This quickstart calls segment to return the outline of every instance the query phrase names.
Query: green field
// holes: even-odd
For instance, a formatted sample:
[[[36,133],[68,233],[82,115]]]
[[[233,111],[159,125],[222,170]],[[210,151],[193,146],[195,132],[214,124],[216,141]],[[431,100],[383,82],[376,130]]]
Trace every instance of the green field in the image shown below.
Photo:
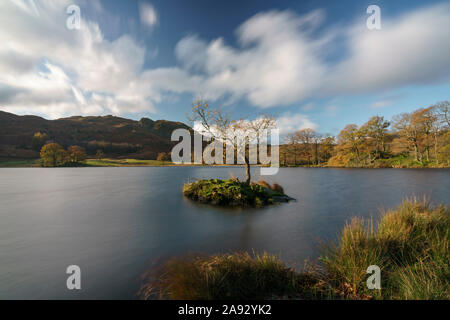
[[[79,167],[111,167],[134,166],[171,166],[176,165],[170,161],[145,160],[131,159],[100,159],[102,160],[94,159],[87,159],[85,163],[79,165]],[[25,167],[40,167],[40,159],[2,159],[0,162],[0,168]]]
[[[4,159],[0,159],[0,168],[3,167],[7,168],[10,167],[36,167],[40,166],[40,164],[39,159],[34,159],[18,160]]]
[[[175,165],[170,161],[145,160],[131,159],[100,159],[102,160],[94,159],[87,159],[86,166],[107,167],[133,166],[166,166]]]

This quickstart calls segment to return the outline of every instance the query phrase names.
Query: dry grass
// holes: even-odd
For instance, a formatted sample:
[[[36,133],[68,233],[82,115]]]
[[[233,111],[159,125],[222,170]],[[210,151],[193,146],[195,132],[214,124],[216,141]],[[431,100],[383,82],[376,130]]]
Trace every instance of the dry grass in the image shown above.
[[[312,265],[305,271],[298,273],[287,267],[275,256],[265,253],[261,255],[256,254],[240,253],[172,259],[164,265],[161,273],[146,284],[141,291],[142,298],[185,299],[362,299],[450,299],[450,275],[449,234],[450,230],[449,207],[433,206],[426,200],[406,199],[397,209],[384,212],[378,224],[355,217],[343,230],[341,236],[337,242],[325,246],[321,264]],[[367,277],[366,270],[369,265],[378,265],[381,269],[381,290],[369,290],[366,285]]]
[[[272,185],[270,185],[267,181],[263,180],[259,180],[257,183],[257,184],[266,188],[270,190],[272,190],[280,194],[284,194],[284,190],[281,185],[277,184],[279,183],[275,183]]]
[[[261,255],[245,253],[222,254],[211,256],[183,257],[170,260],[164,265],[163,274],[147,283],[141,290],[141,294],[144,299],[155,298],[186,300],[213,300],[236,299],[263,299],[280,297],[297,293],[299,286],[313,280],[304,275],[300,276],[293,270],[285,266],[276,256],[265,253]]]
[[[405,200],[397,209],[385,211],[376,228],[372,222],[357,218],[353,219],[344,229],[338,243],[327,245],[322,261],[326,267],[331,287],[349,297],[360,297],[370,295],[380,299],[450,299],[450,288],[449,281],[450,277],[449,234],[450,228],[449,209],[443,206],[433,207],[425,198],[422,202],[414,198]],[[366,270],[369,265],[377,265],[381,268],[382,280],[382,290],[369,290],[366,285],[367,274]]]
[[[279,183],[274,183],[272,186],[272,190],[273,190],[282,194],[284,194],[284,190],[281,185],[277,184]]]
[[[271,189],[271,185],[266,181],[264,180],[260,180],[256,183],[259,185],[264,187],[268,189]]]

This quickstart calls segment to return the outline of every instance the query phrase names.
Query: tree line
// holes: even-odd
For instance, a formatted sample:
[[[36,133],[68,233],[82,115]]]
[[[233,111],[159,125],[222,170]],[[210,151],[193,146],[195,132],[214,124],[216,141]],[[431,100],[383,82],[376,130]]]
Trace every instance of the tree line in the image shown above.
[[[326,134],[321,134],[310,128],[303,129],[287,135],[284,144],[280,146],[280,165],[287,166],[309,165],[315,166],[362,167],[403,167],[426,166],[450,166],[450,126],[449,101],[444,101],[426,108],[421,108],[410,113],[403,113],[395,116],[389,121],[380,116],[372,116],[367,122],[360,126],[353,124],[346,125],[337,136]],[[206,130],[213,138],[229,142],[220,134],[231,128],[238,128],[247,133],[257,134],[260,130],[274,127],[274,118],[270,116],[263,116],[254,121],[231,120],[229,115],[215,109],[211,109],[206,101],[199,100],[194,105],[192,111],[196,120],[200,120],[204,128],[214,128],[214,130]],[[51,141],[46,133],[37,132],[34,136],[32,142],[33,149],[40,150],[42,166],[49,166],[79,165],[86,160],[86,150],[79,146],[71,146],[66,150],[60,145]],[[97,149],[96,158],[101,159],[104,155],[101,141],[90,144],[88,152]],[[245,150],[245,160],[247,180],[250,181],[249,166],[249,150]],[[171,155],[167,153],[158,153],[158,160],[167,161]],[[119,146],[130,151],[127,144]],[[234,148],[240,147],[235,143]]]
[[[75,145],[70,147],[66,150],[60,145],[57,143],[51,142],[44,145],[41,149],[40,153],[41,161],[41,165],[45,167],[71,166],[79,165],[85,162],[86,158],[86,153],[84,148]]]
[[[139,144],[134,144],[125,142],[117,143],[113,142],[101,141],[91,140],[93,141],[83,142],[79,143],[83,148],[88,155],[94,155],[101,150],[101,152],[108,154],[125,155],[137,152],[143,148],[143,146]],[[31,143],[31,149],[39,152],[41,149],[47,142],[52,140],[46,132],[36,132],[33,137]]]
[[[421,108],[410,113],[404,113],[394,116],[391,121],[386,120],[381,116],[374,116],[361,126],[350,124],[344,127],[336,137],[328,134],[322,135],[309,128],[297,131],[288,135],[285,140],[285,144],[280,148],[280,163],[285,166],[308,165],[321,165],[351,167],[397,167],[420,166],[450,166],[450,128],[449,101],[443,101],[426,108]]]

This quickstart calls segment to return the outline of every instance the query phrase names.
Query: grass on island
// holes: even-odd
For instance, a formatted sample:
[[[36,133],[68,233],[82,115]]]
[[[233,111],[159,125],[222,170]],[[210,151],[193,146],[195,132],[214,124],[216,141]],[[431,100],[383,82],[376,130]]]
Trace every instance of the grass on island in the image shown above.
[[[274,255],[239,253],[173,259],[164,264],[162,274],[149,280],[141,290],[142,298],[183,299],[374,299],[450,299],[450,280],[449,241],[450,223],[448,207],[440,206],[433,207],[427,201],[406,200],[396,209],[385,212],[376,226],[361,219],[353,219],[344,229],[338,243],[326,245],[319,263],[302,272],[297,272],[289,268]],[[381,289],[367,289],[366,282],[369,275],[365,273],[369,265],[378,265],[381,269]]]
[[[285,196],[281,187],[276,183],[272,188],[266,181],[261,181],[257,184],[253,183],[248,184],[244,182],[241,182],[237,179],[233,178],[231,179],[223,180],[219,179],[199,180],[194,182],[185,184],[183,187],[183,193],[186,197],[195,201],[217,205],[225,206],[254,207],[261,207],[265,205],[273,204],[276,197],[281,197]]]

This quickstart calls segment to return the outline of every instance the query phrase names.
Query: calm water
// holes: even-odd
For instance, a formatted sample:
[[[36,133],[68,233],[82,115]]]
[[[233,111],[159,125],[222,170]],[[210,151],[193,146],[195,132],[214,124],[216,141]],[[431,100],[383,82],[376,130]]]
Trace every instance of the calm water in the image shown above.
[[[278,254],[291,266],[302,268],[304,259],[318,258],[320,239],[334,239],[345,223],[352,216],[378,217],[380,208],[395,207],[405,196],[426,195],[434,202],[450,203],[450,170],[388,169],[282,168],[276,176],[266,178],[272,182],[279,182],[288,194],[299,201],[258,210],[234,211],[195,204],[181,196],[182,184],[192,178],[220,177],[227,178],[231,172],[239,178],[244,170],[240,168],[180,168],[122,168],[0,169],[0,298],[44,299],[63,298],[109,299],[116,298],[134,299],[141,283],[141,277],[157,260],[189,252],[204,252],[213,253],[234,250],[257,250]],[[66,290],[66,267],[73,264],[80,266],[82,271],[82,290]],[[254,175],[260,170],[255,168]]]

